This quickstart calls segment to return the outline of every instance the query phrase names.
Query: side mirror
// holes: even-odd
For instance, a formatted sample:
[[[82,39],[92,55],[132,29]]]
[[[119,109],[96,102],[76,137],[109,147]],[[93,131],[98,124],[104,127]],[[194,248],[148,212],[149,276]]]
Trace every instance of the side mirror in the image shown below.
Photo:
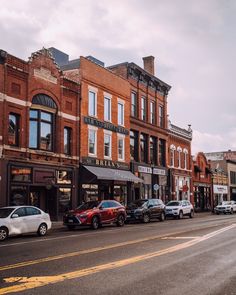
[[[14,218],[18,218],[20,216],[18,214],[14,214],[10,217]]]
[[[102,206],[100,206],[99,209],[102,210],[105,208]]]

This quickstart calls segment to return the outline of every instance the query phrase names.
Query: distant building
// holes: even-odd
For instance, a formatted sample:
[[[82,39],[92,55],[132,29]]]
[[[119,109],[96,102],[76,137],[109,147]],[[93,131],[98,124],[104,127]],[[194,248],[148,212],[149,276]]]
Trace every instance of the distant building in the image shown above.
[[[190,124],[188,129],[184,129],[177,126],[173,124],[169,121],[168,155],[169,179],[170,193],[170,200],[188,200],[194,202],[193,198],[192,187],[192,169],[191,148],[192,134],[192,130]]]
[[[209,162],[204,154],[205,153],[200,152],[195,156],[193,158],[193,169],[192,169],[194,202],[195,209],[198,211],[204,211],[212,209],[214,205],[212,195],[212,188],[211,169],[210,160]]]
[[[206,158],[211,161],[211,167],[214,175],[224,183],[214,184],[213,188],[214,192],[214,193],[218,199],[217,198],[218,203],[221,200],[235,200],[236,202],[236,151],[233,151],[229,150],[227,151],[219,152],[205,153]],[[227,184],[225,183],[226,181],[227,179]]]

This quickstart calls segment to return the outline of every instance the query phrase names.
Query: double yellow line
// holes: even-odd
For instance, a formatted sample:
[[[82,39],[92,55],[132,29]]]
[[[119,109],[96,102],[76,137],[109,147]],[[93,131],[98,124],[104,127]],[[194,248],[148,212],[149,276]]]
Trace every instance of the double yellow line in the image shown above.
[[[97,273],[102,271],[109,270],[125,266],[146,260],[152,258],[171,253],[184,249],[188,248],[222,233],[226,231],[236,227],[236,224],[232,224],[232,225],[210,233],[205,235],[201,237],[194,238],[193,240],[180,244],[161,250],[142,255],[137,256],[130,258],[112,262],[71,272],[64,273],[59,275],[52,276],[34,277],[16,277],[6,278],[3,280],[7,283],[17,283],[17,285],[6,287],[0,289],[0,294],[6,294],[18,292],[31,289],[40,287],[65,281],[66,280],[78,278],[89,275]],[[133,241],[115,244],[113,245],[76,252],[42,259],[42,262],[54,260],[72,256],[104,250],[125,245],[130,245],[135,243],[142,242],[154,239],[157,239],[157,235],[156,237],[141,239]],[[14,264],[15,267],[25,266],[25,263]],[[32,261],[28,261],[27,264],[28,265],[36,264]],[[36,262],[39,263],[40,259]],[[3,270],[3,267],[0,269]]]

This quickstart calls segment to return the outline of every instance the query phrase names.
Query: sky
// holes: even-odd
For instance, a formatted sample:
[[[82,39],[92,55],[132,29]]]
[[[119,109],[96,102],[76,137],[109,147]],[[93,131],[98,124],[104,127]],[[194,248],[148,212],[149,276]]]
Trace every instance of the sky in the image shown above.
[[[235,75],[236,63],[236,0],[144,0],[39,0],[0,0],[0,48],[5,50],[9,53],[25,60],[34,52],[44,47],[55,47],[68,54],[71,59],[91,55],[105,62],[106,66],[123,62],[133,62],[143,67],[142,57],[150,55],[155,56],[155,76],[172,86],[168,96],[168,112],[171,123],[186,129],[190,123],[193,131],[192,153],[236,150],[236,104],[234,87],[236,83]]]

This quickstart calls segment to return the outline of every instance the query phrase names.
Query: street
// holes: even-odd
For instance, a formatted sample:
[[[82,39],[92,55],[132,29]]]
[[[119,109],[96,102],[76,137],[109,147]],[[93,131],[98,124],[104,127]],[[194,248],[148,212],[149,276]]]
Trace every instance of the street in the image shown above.
[[[42,238],[32,235],[11,238],[0,244],[0,294],[20,293],[25,294],[124,294],[202,294],[236,294],[236,246],[236,215],[213,215],[209,213],[197,213],[194,219],[185,218],[181,220],[175,220],[169,219],[163,222],[152,222],[148,224],[129,224],[121,228],[114,226],[106,226],[96,231],[86,228],[69,231],[65,228],[59,227],[49,232],[47,236]]]

